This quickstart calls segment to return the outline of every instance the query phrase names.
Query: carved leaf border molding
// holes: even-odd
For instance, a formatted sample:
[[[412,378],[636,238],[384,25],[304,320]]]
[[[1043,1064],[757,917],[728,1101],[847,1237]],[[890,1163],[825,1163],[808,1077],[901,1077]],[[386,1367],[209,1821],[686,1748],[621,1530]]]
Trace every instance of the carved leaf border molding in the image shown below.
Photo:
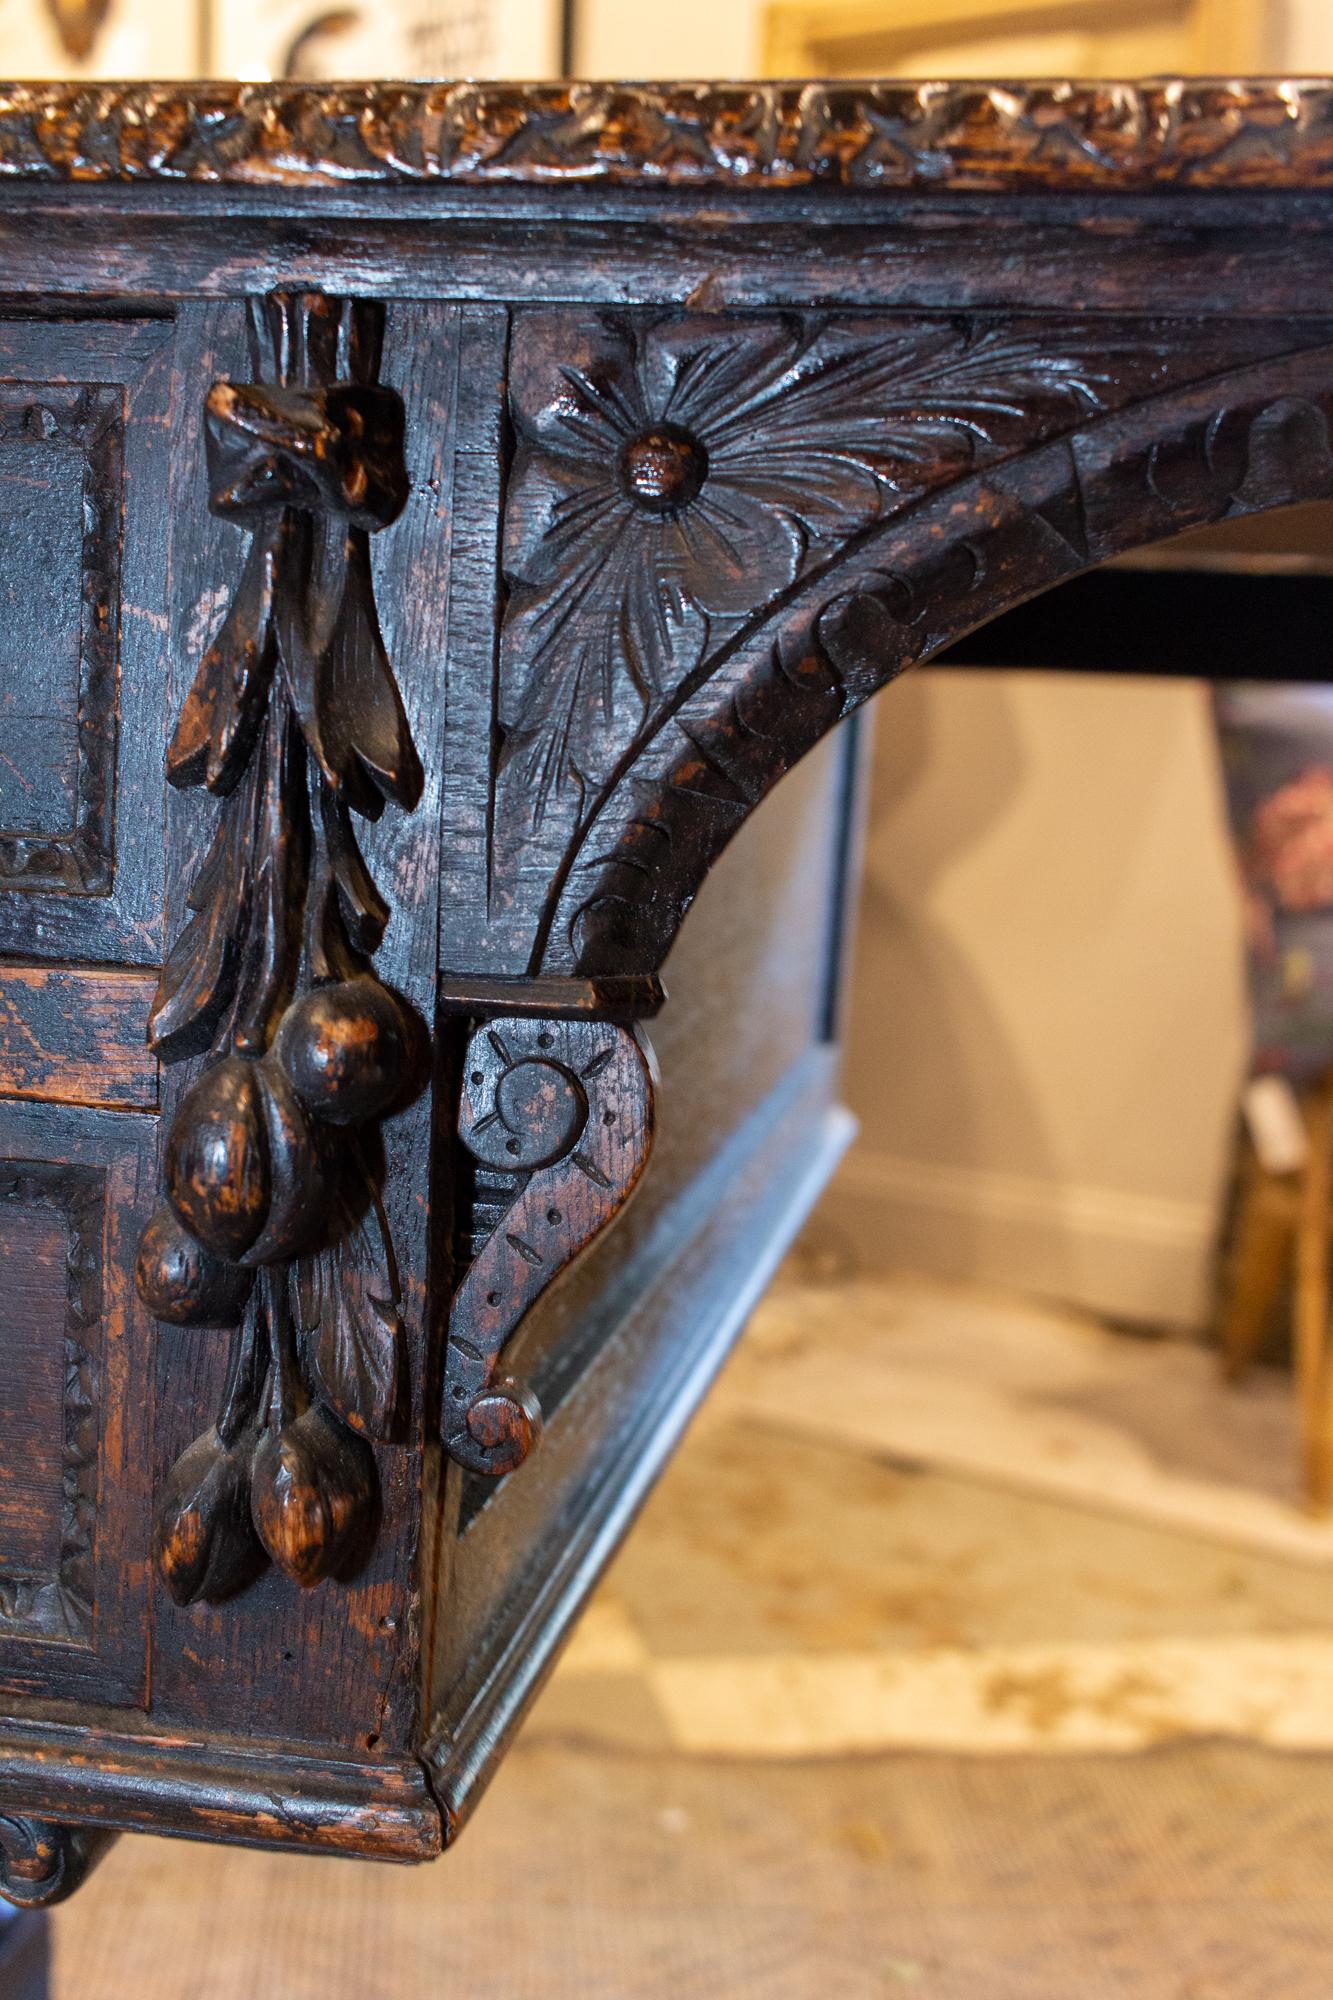
[[[1061,80],[691,84],[394,82],[306,86],[287,84],[13,84],[0,91],[0,176],[44,180],[196,181],[258,186],[428,182],[642,185],[759,190],[834,184],[854,188],[931,190],[1321,187],[1333,184],[1333,89],[1325,78],[1171,78],[1141,83]]]

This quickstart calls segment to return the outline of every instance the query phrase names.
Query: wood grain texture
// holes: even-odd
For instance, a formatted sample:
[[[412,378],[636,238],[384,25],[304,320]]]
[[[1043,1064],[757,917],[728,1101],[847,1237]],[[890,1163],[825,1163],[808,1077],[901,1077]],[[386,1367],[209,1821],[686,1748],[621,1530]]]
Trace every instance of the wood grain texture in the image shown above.
[[[298,1744],[209,1742],[201,1734],[159,1731],[135,1735],[92,1711],[79,1719],[15,1717],[0,1725],[0,1812],[24,1813],[39,1795],[46,1814],[96,1828],[178,1833],[208,1840],[238,1840],[271,1847],[311,1848],[390,1861],[423,1861],[441,1852],[441,1820],[419,1761],[348,1756],[325,1758]]]
[[[391,83],[339,85],[10,85],[0,97],[0,172],[19,178],[182,180],[235,185],[340,185],[349,182],[655,182],[684,187],[787,186],[1126,189],[1180,185],[1196,188],[1333,186],[1333,87],[1321,80],[1170,79],[1152,83],[582,84]]]
[[[158,1101],[158,1064],[147,1044],[146,1028],[156,980],[150,973],[7,963],[0,972],[0,1096],[152,1112]]]

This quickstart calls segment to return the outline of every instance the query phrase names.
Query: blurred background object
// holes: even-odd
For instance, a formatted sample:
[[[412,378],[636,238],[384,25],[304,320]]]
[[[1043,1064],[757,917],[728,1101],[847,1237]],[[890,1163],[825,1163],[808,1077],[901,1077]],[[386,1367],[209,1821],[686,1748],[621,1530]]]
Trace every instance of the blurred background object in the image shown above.
[[[310,80],[383,76],[542,76],[561,72],[565,27],[562,0],[363,0],[363,4],[333,7],[316,0],[212,0],[209,65],[211,72],[248,78],[287,77]]]
[[[565,68],[566,8],[562,0],[361,0],[361,4],[330,5],[328,0],[0,0],[0,72],[10,77],[171,78],[212,75],[258,80],[286,77],[309,79],[404,75],[545,76]]]

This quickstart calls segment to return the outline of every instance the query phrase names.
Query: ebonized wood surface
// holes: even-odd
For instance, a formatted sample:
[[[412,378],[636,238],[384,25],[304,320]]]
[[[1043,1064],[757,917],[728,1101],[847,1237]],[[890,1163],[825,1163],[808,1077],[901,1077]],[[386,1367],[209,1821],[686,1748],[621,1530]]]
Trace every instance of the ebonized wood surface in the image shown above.
[[[856,712],[904,668],[963,648],[990,660],[1082,627],[1095,671],[1119,666],[1103,594],[1126,589],[1164,632],[1154,671],[1186,670],[1183,624],[1228,617],[1226,585],[1192,583],[1203,606],[1100,564],[1177,536],[1333,497],[1333,86],[1324,81],[1143,84],[12,86],[0,89],[0,1709],[0,1887],[30,1903],[69,1893],[115,1828],[426,1859],[462,1825],[580,1606],[848,1136],[836,1082],[840,974],[856,866]],[[1294,623],[1319,617],[1314,576],[1283,600]],[[1242,665],[1260,609],[1215,664]]]

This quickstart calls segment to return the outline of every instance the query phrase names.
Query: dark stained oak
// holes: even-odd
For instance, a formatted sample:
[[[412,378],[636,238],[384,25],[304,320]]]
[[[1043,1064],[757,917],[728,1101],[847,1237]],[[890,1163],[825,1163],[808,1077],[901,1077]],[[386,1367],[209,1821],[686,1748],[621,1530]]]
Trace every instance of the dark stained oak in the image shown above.
[[[1181,534],[1333,499],[1333,83],[1171,79],[1147,84],[7,85],[0,97],[0,1493],[0,1890],[23,1902],[65,1894],[118,1829],[412,1860],[435,1856],[471,1813],[574,1619],[848,1139],[836,1066],[860,797],[857,710],[910,665],[945,655],[1070,578],[1096,603],[1104,562]]]
[[[0,1096],[155,1112],[159,1093],[158,1063],[147,1042],[147,1025],[156,983],[154,975],[131,971],[8,963],[0,977]]]

